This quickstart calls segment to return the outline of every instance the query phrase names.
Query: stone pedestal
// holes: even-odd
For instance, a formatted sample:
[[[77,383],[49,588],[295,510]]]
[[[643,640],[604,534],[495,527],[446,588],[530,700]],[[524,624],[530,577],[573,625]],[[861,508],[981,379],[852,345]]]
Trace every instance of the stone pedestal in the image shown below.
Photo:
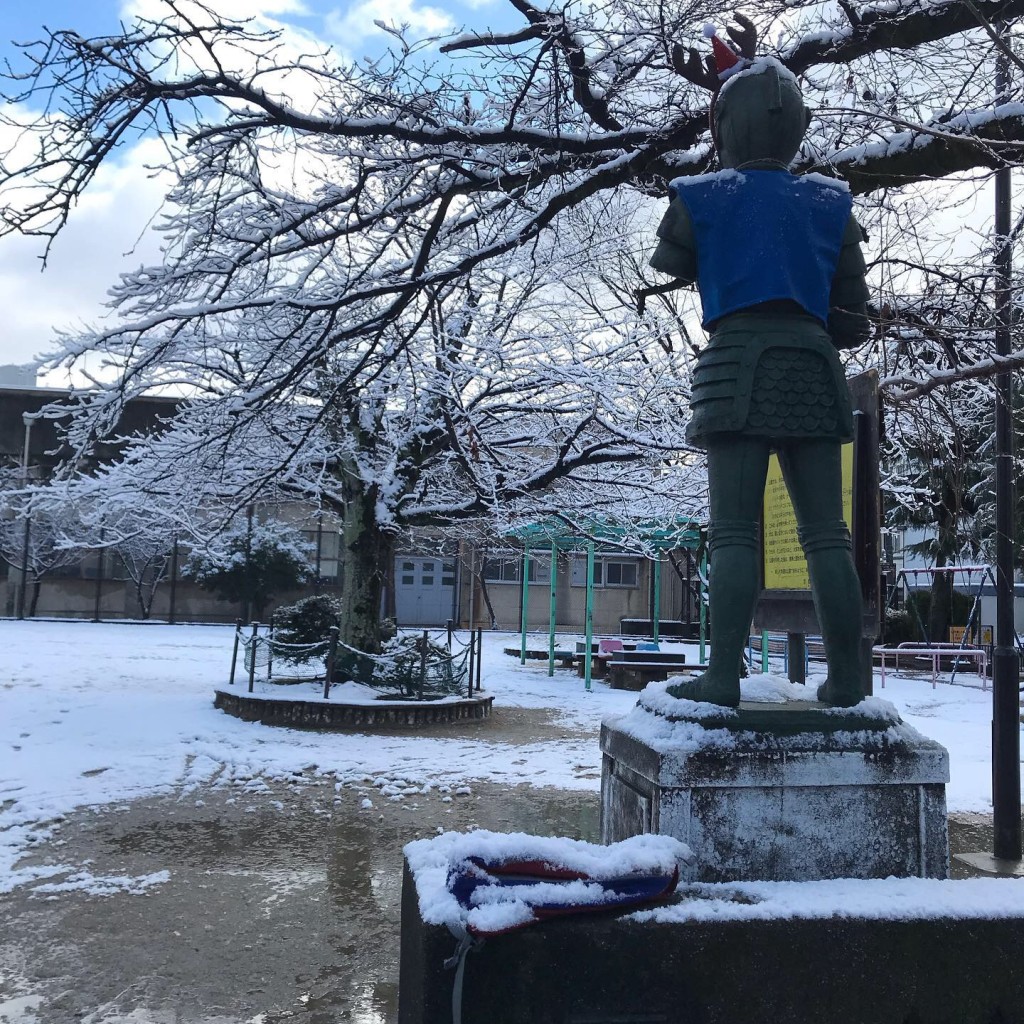
[[[794,709],[774,704],[709,711],[710,705],[675,700],[650,686],[630,715],[603,723],[601,738],[603,757],[601,826],[602,842],[611,843],[641,832],[672,835],[689,845],[695,856],[683,875],[686,881],[790,880],[801,881],[835,878],[948,877],[948,843],[944,786],[949,777],[947,750],[901,722],[892,707],[871,697],[861,711],[834,712],[817,705]]]

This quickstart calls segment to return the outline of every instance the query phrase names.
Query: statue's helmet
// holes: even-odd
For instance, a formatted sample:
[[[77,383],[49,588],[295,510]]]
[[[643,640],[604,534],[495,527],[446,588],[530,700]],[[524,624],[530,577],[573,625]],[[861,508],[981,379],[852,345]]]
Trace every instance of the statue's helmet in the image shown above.
[[[795,76],[779,62],[769,57],[760,57],[725,80],[716,96],[711,113],[712,133],[722,167],[735,167],[755,161],[768,161],[789,167],[796,156],[810,120],[810,113],[803,103],[803,98]]]

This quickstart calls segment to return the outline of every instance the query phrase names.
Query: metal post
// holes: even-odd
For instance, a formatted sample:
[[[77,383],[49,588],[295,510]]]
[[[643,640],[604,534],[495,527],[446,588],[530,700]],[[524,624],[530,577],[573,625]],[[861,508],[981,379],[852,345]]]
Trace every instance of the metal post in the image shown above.
[[[324,699],[328,699],[330,687],[333,680],[339,634],[339,627],[333,625],[330,629],[330,639],[325,668],[325,678],[323,696]]]
[[[555,632],[556,618],[556,585],[557,563],[557,550],[556,543],[551,544],[551,560],[549,602],[549,633],[548,656],[548,677],[554,676],[554,667],[556,640]]]
[[[274,632],[273,615],[272,613],[267,636],[268,648],[267,678],[268,682],[272,679],[273,653],[273,638]]]
[[[478,627],[477,632],[477,648],[476,671],[476,690],[480,692],[481,686],[482,656],[482,635],[483,631],[482,627]]]
[[[254,687],[254,682],[256,666],[256,660],[258,636],[258,623],[253,622],[250,643],[250,655],[248,685],[248,692],[252,694]]]
[[[18,597],[17,618],[22,621],[25,617],[25,609],[28,578],[28,566],[30,546],[31,515],[29,506],[26,511],[23,535],[21,578],[21,585]],[[30,434],[35,419],[35,415],[25,412],[23,416],[24,432],[24,442],[21,472],[22,485],[27,488],[29,477]]]
[[[319,593],[321,586],[322,548],[323,533],[322,524],[322,510],[318,510],[317,517],[316,542],[315,563],[315,571],[314,592]]]
[[[237,661],[237,656],[242,626],[242,619],[236,619],[236,630],[233,647],[229,680],[229,685],[234,685],[234,681]]]
[[[660,552],[656,551],[653,566],[653,588],[654,592],[652,606],[652,638],[654,642],[658,642],[660,638],[660,614],[661,592],[661,565]]]
[[[521,639],[520,662],[524,666],[526,662],[527,640],[528,606],[529,558],[529,548],[524,546],[521,568]]]
[[[806,652],[806,635],[801,632],[789,632],[787,636],[787,665],[789,681],[795,684],[806,684],[807,669]]]
[[[770,668],[769,661],[769,635],[767,630],[761,630],[761,670],[763,674],[767,674]]]
[[[420,662],[419,687],[418,694],[419,700],[423,701],[424,697],[425,680],[427,669],[427,656],[429,639],[427,630],[423,630],[421,641]]]
[[[994,857],[1019,861],[1022,857],[1020,763],[1019,657],[1015,648],[1013,550],[1013,487],[1012,376],[1008,370],[996,376],[995,446],[996,560],[996,630],[993,658],[993,763]],[[1011,173],[1008,165],[997,170],[995,178],[995,230],[998,246],[995,259],[996,355],[1010,355],[1012,313],[1010,224],[1011,218]],[[997,104],[1006,102],[1009,92],[1009,61],[1002,50],[997,56],[996,73]],[[1009,41],[1005,26],[1000,26],[1002,38]]]
[[[707,607],[705,601],[705,587],[704,582],[707,577],[708,565],[706,551],[702,556],[699,577],[698,595],[699,605],[699,661],[702,666],[706,664]]]
[[[243,619],[249,619],[251,608],[251,548],[253,521],[254,507],[250,504],[247,508],[247,530],[244,556],[245,576],[245,592],[243,600]]]
[[[170,587],[168,620],[169,624],[174,624],[176,615],[176,601],[178,574],[178,565],[179,555],[177,534],[173,534]]]
[[[105,540],[105,529],[101,527],[100,534],[100,547],[98,551],[98,559],[94,601],[94,607],[93,622],[100,622],[101,612],[102,585],[104,580],[104,567],[106,550],[102,545]]]
[[[593,627],[593,600],[595,561],[595,555],[594,542],[588,542],[587,553],[585,631],[585,687],[586,691],[591,691],[593,653],[592,649]]]

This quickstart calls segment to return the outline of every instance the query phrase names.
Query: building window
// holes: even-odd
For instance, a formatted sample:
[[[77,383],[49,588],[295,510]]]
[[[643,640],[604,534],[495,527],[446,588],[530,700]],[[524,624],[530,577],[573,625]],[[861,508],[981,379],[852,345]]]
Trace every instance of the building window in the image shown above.
[[[340,537],[338,532],[323,529],[319,536],[320,553],[319,562],[319,578],[323,581],[333,582],[339,580],[339,559]],[[317,566],[317,549],[318,535],[316,529],[301,531],[303,539],[308,546],[308,555],[310,567],[315,570]]]
[[[594,562],[594,588],[614,588],[635,589],[638,585],[638,560],[619,557],[596,556]],[[585,587],[587,579],[587,555],[577,554],[573,556],[571,575],[571,585],[575,587]]]
[[[509,551],[507,552],[493,552],[485,558],[483,568],[483,579],[490,584],[519,584],[523,556],[521,552]],[[551,576],[551,555],[531,555],[529,561],[528,583],[533,584],[550,584]]]

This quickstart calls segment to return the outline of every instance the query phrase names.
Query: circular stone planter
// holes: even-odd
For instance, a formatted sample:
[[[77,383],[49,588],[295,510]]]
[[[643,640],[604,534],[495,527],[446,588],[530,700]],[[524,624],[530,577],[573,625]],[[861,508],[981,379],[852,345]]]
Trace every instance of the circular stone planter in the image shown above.
[[[374,703],[345,703],[341,701],[320,701],[259,696],[242,692],[215,690],[214,707],[235,717],[268,725],[319,730],[356,730],[368,728],[406,729],[489,718],[493,695],[427,702],[382,700]]]

